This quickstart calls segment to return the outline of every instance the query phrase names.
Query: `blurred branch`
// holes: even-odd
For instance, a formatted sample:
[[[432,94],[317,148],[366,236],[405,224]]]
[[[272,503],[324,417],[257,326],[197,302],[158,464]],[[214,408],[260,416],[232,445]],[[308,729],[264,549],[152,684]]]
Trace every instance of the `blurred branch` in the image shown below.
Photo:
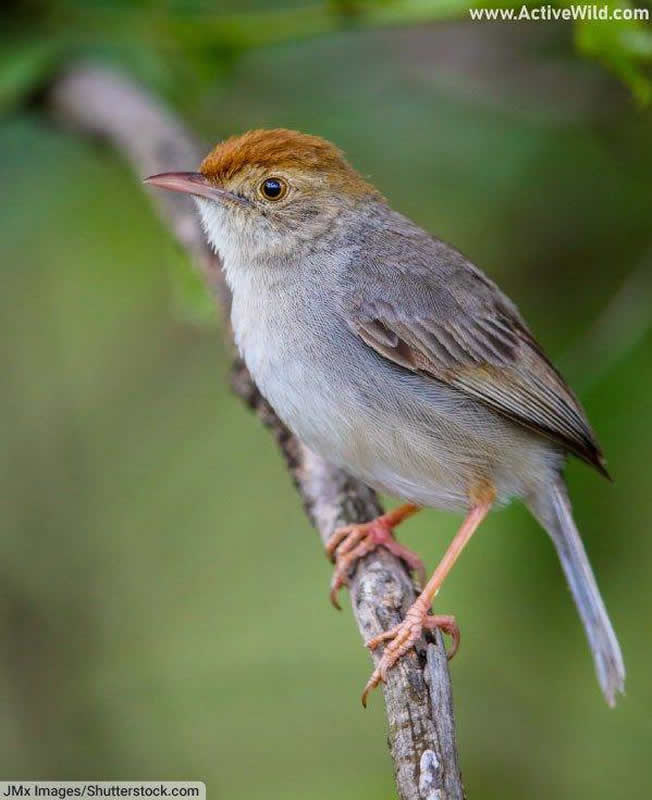
[[[422,644],[421,652],[408,655],[390,672],[384,691],[389,729],[389,742],[400,800],[462,800],[464,794],[457,759],[450,678],[441,634],[435,643]],[[159,171],[193,168],[201,158],[200,146],[180,121],[157,101],[130,82],[104,69],[82,66],[58,78],[45,98],[51,112],[61,121],[75,130],[107,139],[130,163],[139,178]],[[275,437],[308,514],[325,544],[336,527],[347,523],[368,521],[382,512],[374,492],[308,451],[286,428],[259,393],[243,362],[237,360],[233,369],[233,387]],[[361,560],[353,575],[350,588],[354,614],[364,640],[399,622],[414,599],[414,589],[403,564],[383,549]],[[230,300],[218,257],[208,248],[196,214],[187,198],[171,193],[157,193],[155,197],[162,218],[196,265],[228,316]]]

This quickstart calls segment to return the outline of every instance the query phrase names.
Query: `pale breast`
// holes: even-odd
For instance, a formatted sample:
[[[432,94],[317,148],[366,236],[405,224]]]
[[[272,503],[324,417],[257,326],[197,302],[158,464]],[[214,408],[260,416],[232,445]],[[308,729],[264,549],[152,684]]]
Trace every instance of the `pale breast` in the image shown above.
[[[451,387],[397,367],[366,346],[338,319],[334,309],[321,307],[301,290],[280,293],[272,303],[251,284],[247,293],[235,292],[232,317],[237,344],[260,390],[286,424],[310,449],[377,489],[423,505],[454,510],[466,510],[473,485],[486,480],[496,484],[500,501],[527,494],[538,476],[548,474],[547,462],[561,458],[549,444]]]

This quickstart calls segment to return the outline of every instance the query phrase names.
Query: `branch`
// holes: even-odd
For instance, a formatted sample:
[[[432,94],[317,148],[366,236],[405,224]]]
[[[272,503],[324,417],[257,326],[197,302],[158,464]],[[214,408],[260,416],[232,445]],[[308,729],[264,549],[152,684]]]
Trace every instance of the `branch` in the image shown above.
[[[463,800],[464,794],[457,762],[453,708],[447,660],[440,633],[435,644],[421,641],[421,652],[407,655],[390,671],[384,691],[389,729],[389,742],[400,800]],[[128,160],[139,178],[156,172],[192,168],[201,160],[200,146],[182,123],[155,99],[125,79],[101,68],[83,65],[56,79],[45,98],[53,115],[74,130],[106,139]],[[375,493],[310,452],[290,433],[258,391],[243,362],[235,360],[232,383],[236,393],[251,408],[276,439],[306,510],[324,545],[338,525],[367,521],[382,513]],[[352,575],[350,590],[354,614],[364,641],[399,622],[416,596],[404,564],[383,549],[363,558]],[[230,295],[223,280],[219,258],[208,248],[196,214],[187,199],[175,194],[158,192],[154,197],[163,220],[198,267],[228,317]]]

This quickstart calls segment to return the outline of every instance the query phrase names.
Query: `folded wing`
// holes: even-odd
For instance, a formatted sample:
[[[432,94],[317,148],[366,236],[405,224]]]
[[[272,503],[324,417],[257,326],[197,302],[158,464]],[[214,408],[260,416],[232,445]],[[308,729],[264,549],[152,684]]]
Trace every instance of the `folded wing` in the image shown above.
[[[434,270],[425,263],[416,268],[381,271],[351,295],[347,316],[350,326],[369,346],[398,365],[455,387],[511,419],[552,439],[593,466],[608,477],[603,456],[583,410],[576,397],[530,333],[513,303],[490,281],[456,251],[433,239],[433,257],[444,263],[442,268]]]

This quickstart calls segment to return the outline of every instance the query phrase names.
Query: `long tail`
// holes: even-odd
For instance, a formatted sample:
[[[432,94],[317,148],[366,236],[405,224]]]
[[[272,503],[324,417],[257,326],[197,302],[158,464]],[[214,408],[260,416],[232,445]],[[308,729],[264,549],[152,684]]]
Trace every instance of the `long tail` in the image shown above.
[[[531,511],[548,532],[554,543],[586,633],[593,657],[598,680],[608,704],[614,707],[617,693],[624,691],[625,668],[620,647],[598,588],[578,531],[573,520],[570,503],[564,484],[560,480],[546,496],[536,498],[530,505]]]

